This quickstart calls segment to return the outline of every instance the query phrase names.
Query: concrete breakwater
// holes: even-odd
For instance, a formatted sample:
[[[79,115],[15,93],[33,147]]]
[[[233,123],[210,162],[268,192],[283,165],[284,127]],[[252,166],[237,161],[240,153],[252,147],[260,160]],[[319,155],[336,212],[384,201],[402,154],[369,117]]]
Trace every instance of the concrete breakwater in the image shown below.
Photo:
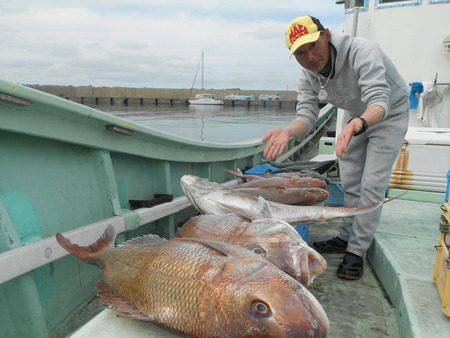
[[[188,105],[188,99],[193,97],[197,94],[204,92],[215,94],[218,98],[223,100],[226,96],[231,94],[242,95],[252,95],[256,98],[264,94],[277,95],[282,99],[279,101],[262,101],[258,100],[252,101],[224,100],[226,105],[239,106],[286,107],[295,107],[297,93],[293,91],[255,90],[242,90],[238,88],[222,89],[192,89],[148,88],[107,87],[79,86],[34,85],[28,85],[29,87],[82,104],[93,105]]]

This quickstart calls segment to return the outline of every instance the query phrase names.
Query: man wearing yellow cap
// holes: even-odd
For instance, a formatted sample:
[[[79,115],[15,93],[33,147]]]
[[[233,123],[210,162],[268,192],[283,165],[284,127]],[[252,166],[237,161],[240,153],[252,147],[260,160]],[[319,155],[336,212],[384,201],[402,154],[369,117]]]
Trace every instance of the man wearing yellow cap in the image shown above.
[[[267,143],[263,154],[268,160],[272,160],[283,154],[290,138],[306,134],[314,127],[319,113],[319,103],[330,103],[348,112],[346,119],[347,124],[338,137],[335,148],[339,160],[342,184],[345,195],[345,206],[354,207],[383,201],[394,162],[403,142],[408,126],[408,91],[406,83],[400,75],[392,62],[375,43],[363,38],[355,38],[345,35],[332,33],[323,27],[318,19],[308,16],[295,18],[289,25],[285,36],[286,44],[301,66],[301,72],[298,90],[297,118],[287,127],[272,130],[262,139]],[[337,272],[338,277],[345,279],[359,279],[363,273],[363,257],[371,243],[380,218],[381,207],[377,211],[347,219],[342,227],[338,236],[332,239],[314,243],[314,248],[323,253],[345,253]]]

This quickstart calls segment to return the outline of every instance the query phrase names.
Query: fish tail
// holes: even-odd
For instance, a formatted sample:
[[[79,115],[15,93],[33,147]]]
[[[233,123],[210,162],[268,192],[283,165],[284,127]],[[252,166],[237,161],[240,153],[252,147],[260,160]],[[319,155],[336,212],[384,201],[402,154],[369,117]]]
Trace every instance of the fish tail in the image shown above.
[[[384,200],[384,204],[385,204],[394,200],[398,199],[402,197],[408,193],[408,191],[405,192],[397,196],[391,198],[385,201]]]
[[[231,170],[225,169],[225,171],[233,175],[234,176],[241,178],[245,178],[245,176],[239,168],[236,170]]]
[[[80,246],[76,244],[72,244],[71,241],[60,233],[56,233],[56,240],[63,248],[82,261],[91,264],[96,265],[102,269],[98,256],[110,246],[114,242],[115,238],[115,233],[114,229],[112,225],[108,225],[108,226],[100,238],[94,243],[90,245],[86,246]]]
[[[238,167],[236,170],[231,170],[225,169],[225,171],[233,175],[234,176],[241,178],[248,181],[258,180],[262,180],[263,178],[259,176],[255,175],[247,175],[242,172]]]
[[[400,198],[406,194],[408,193],[404,191],[404,193],[389,199],[383,202],[380,202],[371,204],[357,208],[349,208],[346,210],[350,210],[351,216],[355,215],[364,214],[375,210],[382,206],[382,205],[397,199]]]
[[[382,205],[394,200],[400,198],[406,194],[408,193],[406,192],[394,197],[382,202],[374,203],[357,208],[348,208],[348,210],[352,210],[351,212],[355,214],[355,215],[362,214],[373,211],[377,209],[382,206]]]

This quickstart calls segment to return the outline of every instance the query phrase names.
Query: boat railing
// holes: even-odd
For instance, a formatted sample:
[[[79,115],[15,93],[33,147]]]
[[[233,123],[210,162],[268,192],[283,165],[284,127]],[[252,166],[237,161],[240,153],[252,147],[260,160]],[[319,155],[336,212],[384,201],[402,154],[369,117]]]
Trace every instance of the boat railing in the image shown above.
[[[96,241],[101,235],[108,225],[112,225],[117,235],[130,230],[133,230],[141,226],[158,220],[190,207],[191,205],[187,198],[183,196],[176,198],[172,201],[149,208],[142,208],[134,210],[132,214],[113,217],[78,228],[64,233],[64,236],[74,243],[81,245],[89,245]],[[51,237],[10,250],[4,253],[0,254],[0,284],[7,282],[17,277],[42,266],[52,262],[69,254],[56,241],[55,236]],[[238,184],[238,180],[232,180],[222,184],[227,187],[232,187]],[[126,216],[135,218],[135,222],[126,222]],[[8,233],[14,233],[14,229],[10,228]]]
[[[174,236],[177,225],[195,214],[179,185],[181,175],[191,174],[222,182],[231,179],[224,169],[251,167],[260,163],[263,145],[260,139],[228,144],[193,140],[155,130],[85,106],[22,86],[0,80],[0,210],[0,295],[3,304],[0,308],[0,319],[6,323],[2,329],[8,337],[21,336],[48,337],[78,308],[85,304],[93,292],[92,284],[98,277],[97,270],[79,266],[77,260],[67,257],[67,252],[56,243],[54,233],[61,232],[78,245],[86,245],[95,241],[109,224],[116,228],[118,242],[150,232],[169,238]],[[173,201],[149,208],[131,209],[130,200],[146,200],[155,194],[168,194],[174,197]],[[333,106],[322,109],[318,127],[335,112]],[[20,318],[29,318],[29,323],[25,329]],[[55,306],[59,299],[67,299],[66,303]],[[296,144],[302,140],[292,140]]]

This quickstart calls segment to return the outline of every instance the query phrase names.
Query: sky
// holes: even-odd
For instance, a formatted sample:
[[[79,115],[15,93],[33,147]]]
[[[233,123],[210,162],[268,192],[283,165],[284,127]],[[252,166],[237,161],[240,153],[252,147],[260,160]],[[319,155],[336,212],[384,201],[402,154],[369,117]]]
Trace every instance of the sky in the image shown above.
[[[335,4],[335,0],[243,0],[196,0],[99,0],[83,1],[36,0],[28,1],[16,0],[12,1],[0,1],[0,29],[2,33],[0,61],[0,75],[2,79],[17,83],[29,84],[82,85],[169,88],[191,88],[203,50],[205,88],[223,88],[295,90],[299,68],[294,58],[289,59],[289,53],[284,41],[284,33],[289,22],[297,16],[312,15],[318,17],[325,27],[337,32],[342,30],[344,18],[344,6]],[[195,87],[201,87],[201,77],[199,73]]]

